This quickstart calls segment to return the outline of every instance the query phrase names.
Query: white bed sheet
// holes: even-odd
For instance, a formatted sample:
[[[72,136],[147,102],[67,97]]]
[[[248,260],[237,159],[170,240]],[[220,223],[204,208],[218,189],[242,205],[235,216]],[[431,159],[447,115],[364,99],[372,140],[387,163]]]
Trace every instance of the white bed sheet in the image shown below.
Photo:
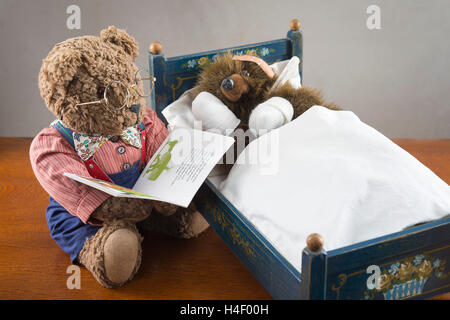
[[[235,164],[226,179],[220,183],[221,177],[215,176],[215,181],[222,193],[270,241],[285,258],[299,270],[301,269],[301,253],[308,235],[315,232],[320,233],[324,239],[324,249],[331,250],[399,231],[408,226],[441,218],[450,213],[450,187],[415,158],[373,128],[365,124],[351,111],[332,111],[320,106],[314,106],[292,122],[261,137],[251,143],[238,158],[259,155],[260,164]],[[278,158],[260,149],[259,145],[272,144],[276,141],[280,142],[271,151],[280,154]],[[279,161],[272,167],[277,169],[275,174],[268,174],[271,161]]]

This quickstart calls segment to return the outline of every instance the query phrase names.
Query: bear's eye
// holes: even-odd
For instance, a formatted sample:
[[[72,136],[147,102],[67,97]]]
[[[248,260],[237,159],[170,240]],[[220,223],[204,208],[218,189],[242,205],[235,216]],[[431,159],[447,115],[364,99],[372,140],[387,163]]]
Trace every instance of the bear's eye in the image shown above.
[[[103,87],[99,87],[97,90],[97,96],[100,100],[101,99],[104,97],[105,88]]]
[[[249,77],[249,74],[247,70],[242,70],[241,73],[242,76],[245,77]]]

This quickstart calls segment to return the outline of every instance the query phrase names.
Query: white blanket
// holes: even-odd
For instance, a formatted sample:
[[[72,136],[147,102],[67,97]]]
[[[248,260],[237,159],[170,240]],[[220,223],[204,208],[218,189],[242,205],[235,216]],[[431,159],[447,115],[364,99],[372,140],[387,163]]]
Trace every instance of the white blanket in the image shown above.
[[[220,190],[292,264],[300,270],[301,266],[301,253],[309,234],[316,232],[323,236],[326,250],[338,248],[398,231],[417,223],[438,219],[450,213],[450,187],[416,159],[373,128],[361,122],[354,113],[347,111],[332,111],[320,106],[315,106],[293,121],[253,141],[239,157],[238,162],[244,162],[243,157],[258,159],[258,164],[235,164]],[[272,147],[270,153],[265,149],[268,144]]]

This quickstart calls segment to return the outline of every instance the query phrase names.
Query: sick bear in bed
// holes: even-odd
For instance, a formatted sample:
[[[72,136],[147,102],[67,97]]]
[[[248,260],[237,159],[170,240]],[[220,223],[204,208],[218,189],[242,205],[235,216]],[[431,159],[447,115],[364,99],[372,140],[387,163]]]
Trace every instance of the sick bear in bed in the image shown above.
[[[70,257],[72,262],[84,265],[101,285],[109,288],[122,285],[132,279],[140,266],[142,238],[134,224],[150,216],[146,223],[150,228],[183,238],[195,237],[209,226],[192,205],[186,209],[149,200],[111,197],[107,194],[63,176],[65,172],[72,173],[85,177],[94,177],[126,187],[132,187],[146,164],[169,133],[153,111],[145,107],[146,90],[149,86],[143,72],[134,63],[138,54],[138,46],[135,39],[122,30],[110,27],[100,33],[100,37],[90,36],[69,39],[56,45],[43,61],[39,76],[39,89],[48,109],[59,119],[43,130],[34,138],[30,150],[30,160],[37,179],[50,196],[50,203],[45,212],[51,236]]]
[[[205,67],[199,75],[197,83],[193,90],[194,101],[192,107],[195,118],[207,124],[207,129],[218,129],[222,132],[226,129],[236,129],[238,121],[228,114],[230,110],[236,119],[240,119],[239,128],[244,130],[251,129],[257,136],[263,133],[279,127],[294,119],[314,105],[320,105],[335,110],[340,110],[334,104],[325,103],[319,91],[315,89],[294,86],[287,80],[296,73],[298,76],[298,68],[299,58],[293,57],[281,72],[275,73],[274,69],[263,60],[253,55],[234,55],[227,53],[217,57],[213,62]],[[229,110],[216,106],[216,110],[211,111],[211,105],[216,105],[213,98],[207,98],[210,94],[216,96]],[[222,128],[208,128],[212,126],[225,126]],[[204,101],[208,103],[200,103]]]

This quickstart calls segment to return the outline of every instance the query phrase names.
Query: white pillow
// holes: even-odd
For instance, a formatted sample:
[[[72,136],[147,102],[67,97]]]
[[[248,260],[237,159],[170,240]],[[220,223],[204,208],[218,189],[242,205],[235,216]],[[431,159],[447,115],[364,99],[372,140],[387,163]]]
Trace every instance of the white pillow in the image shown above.
[[[273,70],[278,77],[277,81],[274,85],[275,88],[281,85],[287,81],[296,89],[301,87],[301,80],[298,67],[301,60],[295,56],[290,59],[291,60],[286,60],[275,63],[270,65]]]

